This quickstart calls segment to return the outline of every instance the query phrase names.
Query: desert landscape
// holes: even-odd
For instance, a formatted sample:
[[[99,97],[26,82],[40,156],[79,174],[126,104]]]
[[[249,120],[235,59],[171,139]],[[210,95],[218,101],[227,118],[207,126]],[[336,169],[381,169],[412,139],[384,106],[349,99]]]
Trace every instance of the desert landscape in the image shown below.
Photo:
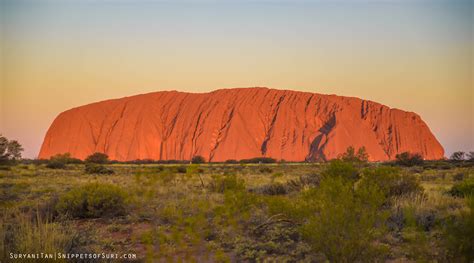
[[[12,253],[27,251],[31,253],[66,253],[91,257],[95,253],[120,253],[120,261],[175,262],[363,262],[371,261],[406,262],[430,261],[468,262],[473,258],[474,164],[472,152],[469,160],[426,161],[400,156],[395,162],[367,163],[362,156],[350,151],[340,159],[325,163],[305,162],[277,162],[271,158],[217,163],[203,163],[199,157],[192,162],[108,163],[99,155],[83,163],[66,155],[58,156],[42,161],[24,161],[12,166],[3,166],[0,171],[1,257],[8,261]],[[68,261],[88,261],[76,258]],[[99,261],[112,261],[102,257]]]
[[[65,111],[56,118],[46,135],[38,159],[21,159],[22,145],[2,137],[0,151],[3,163],[0,167],[2,258],[24,260],[34,257],[45,260],[75,261],[220,262],[413,262],[424,261],[469,262],[473,258],[474,216],[474,152],[456,152],[448,159],[444,158],[444,150],[418,115],[360,99],[262,88],[220,90],[205,94],[160,92],[95,103]]]
[[[359,263],[372,262],[474,262],[474,68],[474,1],[470,0],[297,0],[210,0],[0,0],[0,263],[31,262],[217,262]]]

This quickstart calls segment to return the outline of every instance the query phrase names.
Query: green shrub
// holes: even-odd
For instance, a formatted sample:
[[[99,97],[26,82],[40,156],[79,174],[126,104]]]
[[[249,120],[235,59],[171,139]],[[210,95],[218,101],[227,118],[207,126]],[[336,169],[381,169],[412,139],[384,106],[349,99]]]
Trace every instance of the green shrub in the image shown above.
[[[187,173],[187,169],[186,166],[179,166],[177,167],[176,168],[176,172],[179,173]]]
[[[198,156],[194,156],[191,161],[194,164],[201,164],[206,162],[206,160],[203,156],[197,155]]]
[[[127,193],[121,188],[111,184],[90,183],[79,187],[74,188],[59,198],[56,208],[57,212],[62,215],[70,216],[74,218],[88,218],[111,217],[124,215],[126,211],[126,201]]]
[[[305,188],[315,187],[319,186],[319,184],[322,178],[321,175],[317,174],[308,174],[306,175],[301,176],[297,179],[292,179],[287,182],[286,187],[288,191],[299,191]]]
[[[364,146],[358,149],[357,152],[356,152],[354,147],[351,146],[346,149],[346,152],[340,155],[339,158],[340,159],[346,162],[367,162],[369,157],[365,147]]]
[[[387,215],[379,210],[385,201],[383,192],[375,185],[370,184],[354,187],[353,183],[342,177],[327,177],[322,180],[318,188],[313,188],[303,193],[303,203],[301,207],[307,214],[300,229],[303,237],[311,246],[315,252],[322,252],[332,262],[351,262],[374,261],[383,254],[382,248],[376,245],[374,241],[384,233],[383,224]]]
[[[85,162],[91,163],[104,164],[109,162],[109,160],[108,155],[103,153],[97,152],[88,156],[85,160]]]
[[[414,175],[400,175],[400,171],[398,169],[391,167],[380,167],[376,168],[364,169],[363,174],[361,181],[362,184],[370,184],[377,185],[384,193],[388,197],[408,195],[409,194],[422,193],[423,189]]]
[[[287,194],[287,190],[285,186],[285,185],[282,184],[277,182],[278,183],[273,183],[261,186],[254,189],[252,191],[260,194],[271,195],[283,195]]]
[[[214,176],[213,179],[208,186],[211,191],[220,193],[224,193],[225,191],[232,190],[244,190],[245,188],[245,184],[243,179],[239,179],[236,175],[228,175],[226,176]]]
[[[452,186],[451,190],[449,192],[452,196],[461,197],[469,196],[473,196],[474,194],[474,179],[469,179],[464,181],[463,181]]]
[[[450,222],[448,222],[447,226],[444,231],[445,241],[448,251],[448,257],[449,261],[454,262],[473,262],[474,258],[474,196],[471,195],[467,200],[469,210],[461,213],[459,217],[452,218]]]
[[[50,158],[47,162],[47,163],[46,167],[52,169],[63,169],[65,168],[67,164],[78,164],[83,162],[79,159],[71,157],[71,153],[65,153],[63,154],[57,154],[51,157]]]
[[[423,157],[419,154],[415,153],[403,152],[404,153],[397,154],[396,157],[396,164],[404,166],[408,166],[423,165],[424,161],[423,162]]]
[[[114,174],[114,172],[113,170],[102,165],[91,163],[87,163],[85,166],[85,172],[89,174]]]
[[[238,164],[239,162],[237,160],[233,159],[228,159],[230,160],[226,160],[225,163],[230,164]]]
[[[66,163],[59,160],[52,160],[47,163],[46,167],[50,169],[62,169],[66,168]]]
[[[352,163],[339,160],[334,160],[329,163],[329,164],[323,171],[322,173],[323,177],[340,177],[346,180],[356,181],[359,177],[359,173],[358,170],[354,167]]]
[[[464,173],[456,173],[455,176],[454,174],[452,179],[455,181],[460,181],[464,180],[465,176]]]

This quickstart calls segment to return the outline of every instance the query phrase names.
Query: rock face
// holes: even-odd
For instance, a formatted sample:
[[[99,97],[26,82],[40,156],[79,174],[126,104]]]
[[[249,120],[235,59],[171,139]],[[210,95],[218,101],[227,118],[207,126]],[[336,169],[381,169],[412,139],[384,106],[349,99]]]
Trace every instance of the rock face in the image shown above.
[[[198,154],[211,161],[224,161],[230,159],[241,159],[265,156],[290,161],[298,161],[336,158],[350,146],[357,148],[365,146],[371,161],[392,160],[398,152],[420,153],[425,159],[438,159],[444,157],[444,150],[425,123],[417,114],[387,107],[377,103],[356,98],[293,91],[262,88],[238,88],[218,90],[202,94],[167,91],[146,94],[99,102],[71,109],[60,114],[48,130],[38,158],[48,158],[55,154],[69,152],[72,156],[82,159],[95,152],[107,153],[111,159],[121,161],[141,159],[170,160],[188,160]]]

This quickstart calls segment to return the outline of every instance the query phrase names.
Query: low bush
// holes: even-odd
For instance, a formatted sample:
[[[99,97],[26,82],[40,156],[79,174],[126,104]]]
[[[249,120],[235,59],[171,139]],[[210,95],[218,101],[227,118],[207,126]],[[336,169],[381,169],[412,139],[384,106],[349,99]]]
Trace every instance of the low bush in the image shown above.
[[[446,227],[444,233],[445,239],[445,243],[448,250],[448,261],[453,262],[472,262],[474,259],[474,196],[471,195],[466,201],[470,210],[461,212],[460,216],[451,218]]]
[[[88,218],[111,217],[125,215],[126,209],[126,203],[127,193],[121,188],[111,184],[90,183],[79,187],[74,188],[59,198],[56,208],[58,214],[68,216],[75,218]]]
[[[465,176],[464,173],[456,173],[455,176],[454,174],[452,179],[455,181],[460,181],[464,180]]]
[[[302,214],[307,213],[300,228],[303,238],[310,244],[314,251],[323,253],[332,262],[344,262],[377,261],[384,253],[383,249],[373,242],[379,237],[383,235],[383,225],[387,215],[379,210],[385,201],[384,195],[377,185],[370,184],[360,185],[355,188],[352,182],[342,177],[327,177],[322,180],[318,188],[313,188],[303,193]]]
[[[362,147],[357,150],[357,153],[353,146],[351,146],[346,149],[346,152],[340,155],[339,158],[340,159],[346,162],[352,162],[356,163],[361,162],[367,162],[369,157],[365,147]]]
[[[239,162],[237,160],[233,159],[228,159],[230,160],[226,160],[225,163],[228,164],[238,164]]]
[[[99,164],[89,163],[88,162],[85,166],[85,172],[89,174],[114,174],[114,170],[111,169]]]
[[[415,153],[403,152],[404,153],[397,154],[396,157],[396,161],[395,163],[402,166],[412,166],[421,165],[424,163],[423,158],[420,154]]]
[[[362,174],[361,184],[370,184],[377,185],[384,193],[388,197],[400,196],[419,193],[423,193],[423,189],[414,175],[401,175],[399,170],[395,168],[391,167],[380,167],[376,168],[365,169]]]
[[[194,156],[191,160],[192,163],[195,164],[201,164],[206,162],[206,160],[203,156],[197,155],[198,156]]]
[[[284,195],[288,192],[285,186],[285,185],[282,184],[277,182],[278,183],[273,183],[265,185],[252,189],[253,192],[266,195]]]
[[[452,196],[460,197],[473,196],[474,196],[474,179],[470,179],[463,181],[452,186],[452,187],[449,192]]]
[[[85,160],[85,162],[91,163],[102,164],[108,163],[109,161],[108,155],[103,153],[97,152],[88,156]]]
[[[257,158],[245,159],[240,160],[241,163],[276,163],[276,159],[265,157],[255,157]]]
[[[0,220],[0,261],[5,262],[11,262],[15,261],[24,262],[29,261],[34,262],[35,260],[29,260],[17,258],[11,258],[10,253],[14,254],[23,253],[67,253],[74,249],[74,245],[78,235],[72,226],[67,221],[63,222],[54,222],[50,220],[50,216],[43,217],[39,214],[24,213],[15,208],[11,210],[5,210]]]
[[[272,173],[273,170],[269,167],[260,167],[259,170],[260,173]]]
[[[359,177],[359,173],[358,169],[354,167],[354,166],[351,162],[347,162],[339,160],[334,160],[329,163],[329,164],[322,172],[322,176],[325,177],[340,177],[346,180],[354,181],[358,179]]]
[[[64,162],[62,162],[58,160],[52,160],[47,163],[46,167],[50,169],[62,169],[66,168],[66,163]]]
[[[220,193],[224,193],[225,191],[232,190],[243,190],[245,189],[245,185],[244,180],[239,178],[235,175],[228,175],[226,176],[214,176],[213,179],[208,186],[211,191]]]
[[[176,168],[176,172],[179,173],[187,173],[187,169],[186,166],[179,166],[177,167]]]
[[[305,188],[315,187],[319,186],[320,182],[322,178],[321,175],[317,174],[308,174],[306,175],[301,176],[297,179],[293,179],[288,181],[286,187],[288,191],[299,191]]]

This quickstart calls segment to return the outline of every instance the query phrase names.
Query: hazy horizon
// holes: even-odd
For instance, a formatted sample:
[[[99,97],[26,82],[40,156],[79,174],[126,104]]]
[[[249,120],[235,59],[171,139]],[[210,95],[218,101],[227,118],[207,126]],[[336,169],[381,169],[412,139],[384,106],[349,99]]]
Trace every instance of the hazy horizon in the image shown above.
[[[0,132],[9,138],[19,140],[25,148],[24,157],[35,158],[48,127],[59,113],[74,107],[99,101],[164,90],[174,90],[190,92],[208,92],[216,89],[254,86],[357,97],[419,114],[445,149],[447,157],[456,150],[474,150],[473,61],[473,1],[299,1],[295,2],[285,1],[176,1],[10,1],[1,1],[0,11],[1,36]]]

